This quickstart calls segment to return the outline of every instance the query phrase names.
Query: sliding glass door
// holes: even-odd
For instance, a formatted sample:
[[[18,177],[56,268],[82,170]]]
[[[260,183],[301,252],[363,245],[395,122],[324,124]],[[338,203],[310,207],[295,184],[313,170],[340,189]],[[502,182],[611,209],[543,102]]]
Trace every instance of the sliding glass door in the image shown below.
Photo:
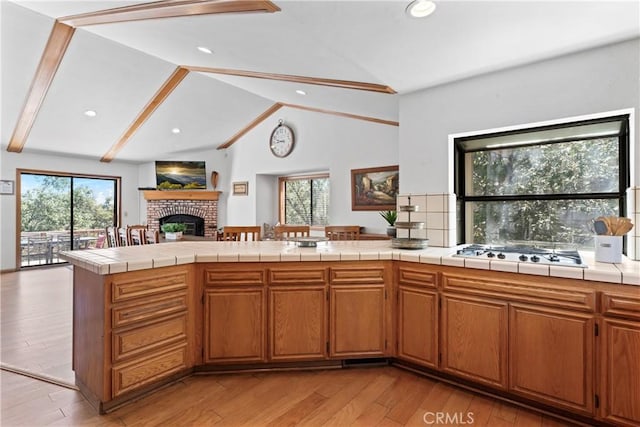
[[[92,177],[31,171],[20,171],[20,266],[25,267],[55,264],[65,262],[60,256],[60,252],[66,250],[85,250],[103,247],[105,228],[117,224],[117,193],[119,177]]]

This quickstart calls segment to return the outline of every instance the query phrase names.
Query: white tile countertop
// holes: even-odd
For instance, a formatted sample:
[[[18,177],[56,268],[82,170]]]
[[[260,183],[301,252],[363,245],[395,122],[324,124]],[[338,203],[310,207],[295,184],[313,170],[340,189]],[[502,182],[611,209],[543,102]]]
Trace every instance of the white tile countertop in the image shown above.
[[[623,257],[622,263],[614,264],[595,262],[593,252],[580,251],[583,262],[587,264],[587,268],[542,265],[523,262],[457,257],[453,256],[458,248],[429,248],[418,250],[397,249],[391,248],[391,241],[380,241],[336,241],[320,242],[317,247],[307,248],[298,247],[294,243],[278,241],[244,242],[187,241],[138,246],[63,252],[61,257],[74,265],[102,275],[199,262],[258,262],[394,260],[537,275],[624,284],[640,286],[640,262]]]

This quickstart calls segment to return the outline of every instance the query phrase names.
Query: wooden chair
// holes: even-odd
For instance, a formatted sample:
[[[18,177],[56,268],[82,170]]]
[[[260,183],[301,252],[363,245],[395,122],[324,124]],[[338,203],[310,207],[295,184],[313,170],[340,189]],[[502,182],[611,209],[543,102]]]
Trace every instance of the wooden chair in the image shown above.
[[[127,229],[124,227],[119,227],[117,230],[117,236],[118,246],[129,246],[129,241]]]
[[[287,240],[288,238],[303,237],[308,237],[310,233],[310,227],[307,225],[278,225],[274,227],[275,237],[276,240]]]
[[[118,247],[119,245],[119,241],[117,231],[115,227],[106,227],[107,245],[109,247]]]
[[[257,241],[261,240],[261,226],[225,226],[223,229],[223,234],[222,241]],[[248,237],[251,236],[251,239]]]
[[[145,244],[144,232],[148,227],[144,225],[132,225],[127,227],[127,236],[129,245],[141,245]]]
[[[356,225],[350,225],[348,226],[325,226],[325,236],[330,240],[360,240],[360,226]]]
[[[106,246],[104,245],[107,244],[106,234],[102,233],[100,233],[97,237],[95,242],[95,246],[92,247],[95,249],[100,249]]]
[[[160,242],[159,237],[159,231],[157,230],[151,230],[147,229],[145,230],[144,231],[144,244],[155,244]]]

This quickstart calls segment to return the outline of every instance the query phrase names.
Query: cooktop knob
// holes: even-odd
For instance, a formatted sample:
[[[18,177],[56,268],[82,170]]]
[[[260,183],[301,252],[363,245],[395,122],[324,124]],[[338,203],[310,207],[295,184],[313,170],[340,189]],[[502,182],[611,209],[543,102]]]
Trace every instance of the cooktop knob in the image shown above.
[[[496,257],[494,256],[496,255],[492,252],[488,252],[490,253],[487,253],[487,257],[490,258]]]
[[[519,260],[522,261],[527,261],[528,259],[527,255],[523,254],[522,254],[519,256]]]
[[[465,252],[461,249],[460,249],[455,252],[459,255],[463,254]]]
[[[540,257],[536,256],[538,255],[534,255],[531,257],[531,261],[534,262],[538,262],[540,261]]]
[[[553,254],[548,257],[549,261],[555,262],[559,262],[560,260],[559,256],[555,254]]]
[[[498,253],[497,257],[500,259],[505,259],[506,257],[507,256],[503,253],[502,252]]]

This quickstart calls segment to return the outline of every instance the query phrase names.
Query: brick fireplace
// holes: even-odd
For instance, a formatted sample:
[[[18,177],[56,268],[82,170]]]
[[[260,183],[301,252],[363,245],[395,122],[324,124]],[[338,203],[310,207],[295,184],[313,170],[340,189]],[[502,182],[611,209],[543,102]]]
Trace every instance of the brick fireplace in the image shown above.
[[[203,227],[196,227],[192,234],[201,235],[205,237],[215,237],[217,232],[217,209],[219,192],[213,191],[145,191],[144,195],[147,202],[147,224],[150,230],[160,230],[160,223],[161,219],[171,217],[175,218],[186,217],[194,218],[196,222],[198,217],[204,221]]]

